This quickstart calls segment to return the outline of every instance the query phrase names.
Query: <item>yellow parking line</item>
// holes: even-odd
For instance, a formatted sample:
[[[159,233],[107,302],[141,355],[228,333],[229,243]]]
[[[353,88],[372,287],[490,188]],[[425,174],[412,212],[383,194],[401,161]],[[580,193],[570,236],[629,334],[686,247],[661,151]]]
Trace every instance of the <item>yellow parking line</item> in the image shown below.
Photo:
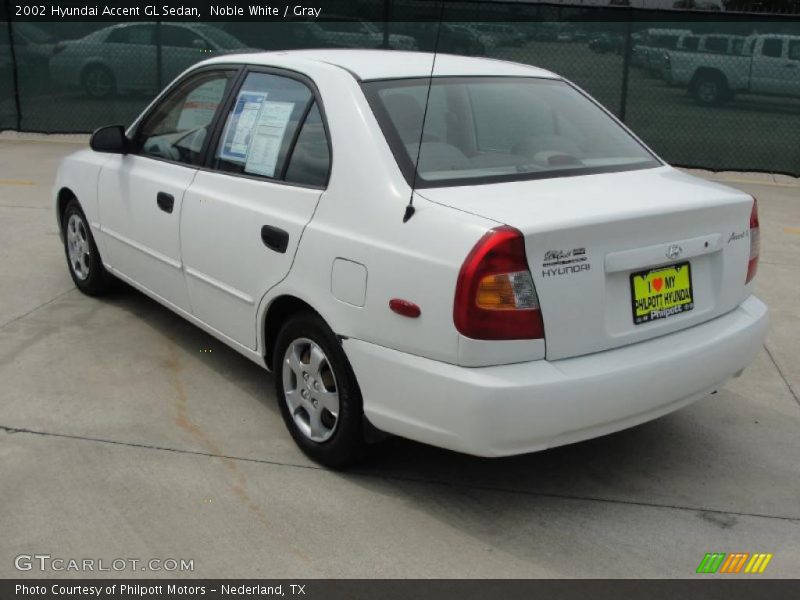
[[[37,184],[31,180],[13,179],[0,179],[0,185],[9,185],[32,186]]]
[[[800,235],[800,227],[786,227],[785,229],[784,227],[784,232],[792,234],[796,234]]]

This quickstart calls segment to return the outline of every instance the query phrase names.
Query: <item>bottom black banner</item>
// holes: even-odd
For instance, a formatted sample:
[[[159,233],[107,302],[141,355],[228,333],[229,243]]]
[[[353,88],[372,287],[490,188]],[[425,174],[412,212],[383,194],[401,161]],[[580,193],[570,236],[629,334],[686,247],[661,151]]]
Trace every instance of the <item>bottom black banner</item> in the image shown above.
[[[563,600],[626,600],[642,598],[647,600],[700,598],[714,600],[777,600],[787,598],[800,598],[800,580],[715,579],[691,580],[316,580],[101,580],[0,580],[0,600],[35,598],[39,600],[81,600],[87,598],[110,600],[136,599],[183,600],[194,598],[213,600],[233,598],[290,598],[298,600],[407,600],[486,600],[491,599],[516,600],[541,598]]]

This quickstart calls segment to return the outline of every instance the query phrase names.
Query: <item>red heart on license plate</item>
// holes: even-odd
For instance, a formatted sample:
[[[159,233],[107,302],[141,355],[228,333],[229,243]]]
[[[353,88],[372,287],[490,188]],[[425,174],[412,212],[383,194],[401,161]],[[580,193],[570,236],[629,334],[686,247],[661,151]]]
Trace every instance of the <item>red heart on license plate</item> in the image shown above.
[[[662,278],[657,278],[652,280],[652,284],[657,293],[662,288],[663,282]]]

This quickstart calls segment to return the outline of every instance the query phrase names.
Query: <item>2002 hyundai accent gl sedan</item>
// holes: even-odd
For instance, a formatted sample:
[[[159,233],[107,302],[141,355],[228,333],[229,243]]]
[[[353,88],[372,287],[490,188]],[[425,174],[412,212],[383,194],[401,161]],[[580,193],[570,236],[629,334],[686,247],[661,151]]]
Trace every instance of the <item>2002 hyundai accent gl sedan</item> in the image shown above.
[[[606,434],[664,415],[706,395],[746,368],[761,347],[767,324],[767,309],[752,293],[759,252],[759,224],[755,199],[741,192],[694,178],[670,167],[580,89],[550,72],[508,62],[438,55],[431,80],[431,54],[334,49],[218,57],[200,64],[180,76],[126,131],[114,126],[95,131],[91,147],[66,158],[59,171],[53,196],[70,270],[76,286],[89,295],[101,293],[113,276],[126,281],[273,372],[279,404],[291,435],[308,456],[335,467],[355,460],[367,435],[382,431],[474,455],[499,456],[529,452]]]

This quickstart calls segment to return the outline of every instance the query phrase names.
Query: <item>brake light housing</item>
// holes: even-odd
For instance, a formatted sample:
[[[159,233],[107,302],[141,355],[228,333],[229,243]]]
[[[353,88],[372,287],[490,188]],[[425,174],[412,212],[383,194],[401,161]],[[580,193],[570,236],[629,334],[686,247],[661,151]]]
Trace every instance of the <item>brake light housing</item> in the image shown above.
[[[747,271],[745,284],[750,283],[754,278],[757,272],[760,249],[760,232],[757,201],[754,197],[751,212],[749,226],[750,252]]]
[[[510,226],[501,226],[488,231],[471,250],[460,270],[457,282],[454,303],[454,324],[461,334],[472,339],[496,340],[544,339],[544,329],[540,307],[533,280],[526,259],[524,239],[520,231]]]

